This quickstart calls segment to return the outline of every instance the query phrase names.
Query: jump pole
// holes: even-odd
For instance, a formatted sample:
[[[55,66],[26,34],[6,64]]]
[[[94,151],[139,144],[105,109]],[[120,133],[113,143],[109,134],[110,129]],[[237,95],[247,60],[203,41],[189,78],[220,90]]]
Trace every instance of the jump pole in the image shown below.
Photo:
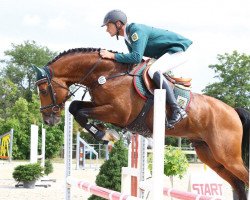
[[[163,199],[164,172],[164,156],[165,134],[165,112],[166,104],[165,106],[166,91],[161,89],[155,89],[154,92],[154,113],[153,136],[153,160],[152,183],[150,186],[150,190],[152,193],[152,200],[156,200]],[[122,191],[131,193],[131,195],[136,196],[144,197],[144,189],[139,187],[140,183],[141,182],[145,181],[146,170],[147,160],[147,149],[145,141],[145,138],[141,137],[142,136],[133,135],[129,150],[129,167],[122,167]],[[131,188],[128,187],[128,183],[130,184]],[[138,160],[140,164],[138,166]],[[131,180],[128,179],[131,178]]]
[[[139,198],[118,192],[105,188],[98,186],[95,185],[83,180],[79,180],[75,179],[72,177],[67,177],[66,182],[72,186],[75,186],[88,192],[100,197],[111,200],[141,200],[143,199]]]
[[[154,110],[153,131],[153,159],[152,180],[152,199],[155,200],[164,199],[163,191],[164,181],[164,156],[165,134],[165,128],[166,96],[166,90],[164,89],[155,89],[154,92]]]
[[[80,137],[80,132],[77,132],[77,138],[76,155],[76,170],[83,169],[83,170],[88,168],[91,169],[96,169],[98,168],[97,163],[99,155],[92,146],[85,141],[85,140]],[[89,153],[90,155],[90,162],[89,167],[87,167],[86,160],[86,154]],[[93,165],[92,161],[95,160],[95,166],[91,166]],[[92,159],[92,155],[95,155],[95,159]]]
[[[65,101],[65,116],[64,135],[64,156],[65,174],[65,200],[71,200],[72,198],[71,190],[69,184],[68,186],[67,181],[66,179],[71,176],[72,164],[72,146],[73,128],[73,118],[71,114],[69,112],[69,106],[71,102],[67,101],[66,103]]]
[[[142,136],[138,134],[132,134],[128,152],[128,167],[122,167],[121,193],[127,193],[133,196],[144,198],[144,190],[140,189],[139,185],[141,181],[145,181],[145,180],[147,173],[147,139]]]
[[[46,135],[46,131],[42,126],[42,150],[40,156],[38,153],[38,129],[39,129],[37,125],[32,124],[31,127],[31,137],[30,144],[31,142],[30,149],[30,163],[37,163],[38,159],[41,159],[41,166],[44,167],[45,165],[45,147]]]

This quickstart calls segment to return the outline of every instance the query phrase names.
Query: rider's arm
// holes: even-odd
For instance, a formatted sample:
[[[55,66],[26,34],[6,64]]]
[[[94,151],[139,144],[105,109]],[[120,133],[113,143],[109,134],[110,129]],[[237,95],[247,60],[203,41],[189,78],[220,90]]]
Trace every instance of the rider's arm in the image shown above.
[[[131,44],[127,44],[129,45],[128,48],[130,52],[131,53],[123,54],[119,53],[115,53],[115,60],[119,62],[126,63],[130,63],[135,64],[140,63],[143,57],[144,52],[148,41],[148,37],[144,32],[143,30],[139,29],[133,29],[135,30],[131,30],[130,38]]]

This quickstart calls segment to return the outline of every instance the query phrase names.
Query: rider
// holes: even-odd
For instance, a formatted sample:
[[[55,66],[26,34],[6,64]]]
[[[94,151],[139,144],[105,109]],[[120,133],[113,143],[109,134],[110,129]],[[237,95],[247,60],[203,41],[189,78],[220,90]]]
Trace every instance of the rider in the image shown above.
[[[112,10],[107,13],[104,19],[102,27],[106,25],[106,31],[113,37],[123,36],[129,51],[127,54],[117,53],[110,52],[106,50],[101,50],[100,54],[102,58],[113,59],[119,62],[124,63],[137,64],[141,62],[143,57],[144,56],[157,59],[152,65],[148,71],[149,76],[159,88],[166,89],[166,101],[170,106],[172,111],[172,115],[167,124],[167,128],[173,128],[176,123],[187,117],[187,112],[178,105],[174,95],[173,90],[168,83],[168,82],[161,74],[166,72],[182,64],[186,61],[186,49],[193,43],[190,40],[180,35],[170,31],[152,27],[146,25],[134,23],[128,24],[126,14],[120,10]],[[163,79],[161,86],[160,84],[160,80]]]

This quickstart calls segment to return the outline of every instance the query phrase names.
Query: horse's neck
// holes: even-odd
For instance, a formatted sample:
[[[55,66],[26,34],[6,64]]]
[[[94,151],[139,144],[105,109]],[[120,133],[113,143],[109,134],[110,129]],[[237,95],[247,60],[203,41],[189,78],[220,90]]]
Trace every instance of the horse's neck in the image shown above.
[[[109,60],[100,60],[100,57],[97,55],[92,55],[94,54],[90,55],[80,55],[70,56],[73,58],[69,58],[61,59],[53,65],[54,73],[55,77],[62,78],[65,83],[69,86],[73,84],[81,82],[81,84],[87,83],[84,85],[88,86],[88,82],[85,81],[93,82],[89,80],[90,78],[98,74],[103,74],[104,75],[109,72],[113,70],[116,66],[117,65],[121,65]]]

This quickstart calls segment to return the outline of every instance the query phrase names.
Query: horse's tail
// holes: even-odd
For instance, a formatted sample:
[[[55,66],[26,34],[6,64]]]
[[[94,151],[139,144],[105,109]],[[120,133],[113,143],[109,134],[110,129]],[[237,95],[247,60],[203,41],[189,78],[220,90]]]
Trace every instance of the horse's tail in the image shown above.
[[[250,112],[242,108],[237,108],[235,109],[239,116],[241,120],[243,126],[243,130],[242,147],[242,157],[245,163],[249,170],[249,151],[250,135]]]

